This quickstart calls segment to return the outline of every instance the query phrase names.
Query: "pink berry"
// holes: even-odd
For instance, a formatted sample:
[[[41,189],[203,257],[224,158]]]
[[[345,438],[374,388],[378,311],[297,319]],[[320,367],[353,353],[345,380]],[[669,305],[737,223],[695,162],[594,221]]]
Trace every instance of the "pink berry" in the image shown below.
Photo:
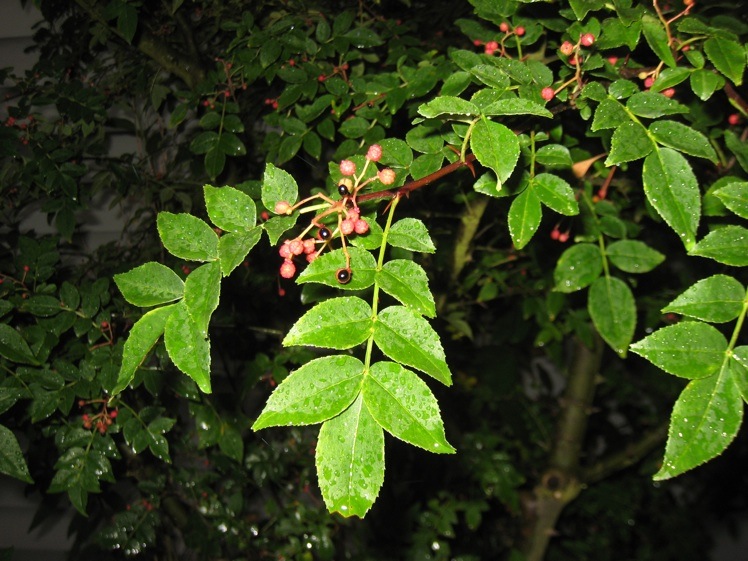
[[[553,99],[555,96],[555,90],[551,87],[546,87],[541,90],[541,96],[545,101],[549,101]]]
[[[343,235],[347,236],[353,233],[355,229],[355,222],[350,219],[346,219],[341,222],[340,230]]]
[[[380,160],[382,155],[382,149],[381,145],[374,144],[369,147],[367,153],[366,158],[371,161],[376,162]]]
[[[583,46],[588,47],[595,43],[595,37],[593,34],[589,33],[584,33],[580,38],[580,42]]]
[[[296,268],[293,262],[289,260],[285,260],[280,268],[280,276],[284,278],[289,279],[293,277],[296,272]]]
[[[569,237],[569,232],[561,232],[563,233],[559,233],[558,240],[559,242],[564,243],[568,241]]]
[[[741,121],[741,116],[737,113],[733,113],[728,116],[728,123],[732,126],[734,126],[738,125]]]
[[[378,171],[378,178],[382,184],[386,185],[390,185],[394,183],[396,178],[396,174],[391,168],[386,168]]]
[[[296,239],[289,241],[289,246],[290,252],[294,255],[301,255],[304,251],[304,245],[301,240]]]
[[[499,27],[500,31],[504,33],[506,33],[509,29],[509,27],[507,23],[506,22],[502,22]]]
[[[564,41],[559,48],[560,52],[564,55],[569,56],[573,53],[574,47],[571,42],[567,41]]]
[[[607,60],[611,65],[615,65],[618,61],[618,57],[614,56],[611,56],[607,58]]]
[[[276,214],[288,214],[291,207],[291,205],[286,201],[278,201],[275,205],[274,210]]]
[[[360,216],[360,209],[357,207],[353,207],[348,210],[346,217],[348,219],[350,219],[354,221],[358,219]]]
[[[477,39],[476,38],[473,42],[474,46],[478,47],[479,46],[483,45],[483,42],[481,40]]]
[[[306,255],[306,260],[308,263],[312,263],[318,256],[318,253],[314,252],[313,252]]]
[[[645,88],[650,89],[654,82],[655,81],[653,77],[649,76],[644,80],[644,84]]]
[[[280,256],[285,259],[290,259],[293,255],[290,248],[290,244],[288,240],[286,240],[283,245],[280,246],[278,251]]]
[[[663,95],[669,98],[671,98],[673,97],[675,93],[675,89],[673,88],[668,88],[661,92],[662,94]]]
[[[526,30],[525,29],[523,26],[517,26],[514,31],[517,36],[522,36],[524,35]]]
[[[354,224],[354,229],[357,234],[362,235],[367,233],[369,229],[369,225],[367,221],[363,219],[357,219]]]
[[[308,238],[304,240],[303,241],[303,252],[308,255],[309,254],[314,252],[316,248],[315,240],[312,238]]]
[[[485,53],[490,56],[491,55],[499,48],[498,42],[494,41],[490,41],[485,44]]]
[[[349,160],[342,160],[339,165],[342,175],[347,176],[351,176],[355,174],[356,170],[356,164]]]

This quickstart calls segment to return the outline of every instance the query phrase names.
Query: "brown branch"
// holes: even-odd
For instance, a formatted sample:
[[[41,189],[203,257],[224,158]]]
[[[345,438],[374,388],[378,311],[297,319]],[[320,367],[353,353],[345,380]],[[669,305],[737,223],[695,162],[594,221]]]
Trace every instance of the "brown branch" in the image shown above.
[[[725,92],[729,99],[733,101],[737,106],[739,106],[744,113],[748,114],[748,104],[733,87],[729,82],[726,82],[723,88]]]

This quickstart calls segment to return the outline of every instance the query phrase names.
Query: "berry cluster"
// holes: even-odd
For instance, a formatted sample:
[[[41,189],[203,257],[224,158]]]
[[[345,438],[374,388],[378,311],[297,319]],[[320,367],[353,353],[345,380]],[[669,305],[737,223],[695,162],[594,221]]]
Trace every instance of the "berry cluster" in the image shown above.
[[[477,39],[473,41],[475,46],[483,46],[485,55],[492,56],[498,51],[500,57],[507,57],[505,46],[505,41],[512,36],[521,37],[525,35],[526,29],[522,26],[517,26],[512,29],[507,22],[502,22],[499,26],[499,30],[504,34],[499,41],[492,40],[484,43],[483,41]]]
[[[86,413],[82,414],[82,424],[85,429],[95,429],[101,434],[105,434],[118,415],[118,409],[107,410],[107,405],[105,400],[95,400],[88,402],[84,400],[80,400],[77,405],[82,408],[88,404],[95,403],[102,403],[103,406],[101,411],[93,415]]]
[[[295,259],[303,256],[308,263],[314,261],[331,243],[336,238],[340,238],[347,265],[336,272],[336,280],[343,285],[349,282],[352,276],[350,265],[350,257],[347,251],[347,238],[353,235],[365,235],[369,230],[369,224],[365,218],[361,217],[361,210],[357,202],[357,196],[361,189],[376,179],[384,185],[392,185],[396,178],[395,172],[388,168],[378,170],[376,177],[363,179],[369,166],[375,164],[382,158],[382,147],[374,143],[367,151],[364,168],[358,175],[356,163],[351,160],[342,160],[339,165],[340,172],[343,177],[336,188],[340,199],[335,200],[323,194],[314,195],[293,205],[286,201],[278,201],[273,210],[277,215],[290,215],[296,211],[301,213],[322,210],[311,219],[309,225],[297,237],[284,240],[278,251],[283,260],[279,270],[280,277],[287,279],[293,278],[297,271]],[[316,236],[308,235],[316,228]]]

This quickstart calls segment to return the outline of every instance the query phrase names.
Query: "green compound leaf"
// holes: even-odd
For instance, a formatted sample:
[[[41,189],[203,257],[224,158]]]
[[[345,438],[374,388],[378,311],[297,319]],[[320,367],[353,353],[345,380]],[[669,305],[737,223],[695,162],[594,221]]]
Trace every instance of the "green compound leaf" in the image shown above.
[[[245,233],[227,233],[220,237],[219,242],[219,259],[222,273],[224,277],[228,276],[234,269],[244,261],[247,255],[260,239],[262,234],[262,228],[258,226]]]
[[[205,221],[186,213],[175,214],[167,212],[160,212],[157,218],[157,228],[164,247],[173,255],[183,259],[197,261],[212,261],[218,259],[218,237],[216,233]]]
[[[270,212],[274,212],[276,203],[280,201],[284,201],[292,205],[295,203],[298,197],[298,186],[294,178],[286,172],[276,167],[272,163],[268,163],[264,173],[261,192],[261,199],[263,204]]]
[[[614,131],[611,142],[611,150],[605,162],[605,166],[617,165],[625,162],[634,161],[645,157],[651,153],[655,147],[644,126],[637,122],[625,122]]]
[[[304,345],[336,349],[341,350],[351,348],[363,342],[371,335],[372,325],[372,310],[368,303],[357,297],[340,297],[321,302],[303,315],[290,330],[283,341],[283,346]]]
[[[662,467],[654,476],[655,481],[671,478],[710,460],[723,452],[735,437],[742,422],[743,412],[743,402],[739,389],[730,372],[730,368],[726,366],[717,374],[689,382],[676,402],[672,413],[667,444]]]
[[[208,215],[215,226],[227,232],[245,232],[255,227],[256,221],[256,206],[254,202],[249,196],[235,188],[227,186],[220,188],[204,185],[204,196]]]
[[[606,254],[613,265],[623,271],[628,273],[639,274],[649,272],[663,262],[665,258],[663,254],[651,248],[644,243],[636,240],[622,240],[611,243],[606,249]]]
[[[740,226],[730,225],[714,230],[708,234],[692,248],[689,254],[697,256],[706,257],[727,265],[738,266],[748,266],[748,229]]]
[[[713,326],[699,322],[684,321],[658,330],[630,347],[632,351],[648,360],[661,369],[673,375],[689,379],[703,378],[713,375],[720,367],[725,357],[727,342],[724,336]]]
[[[659,93],[647,91],[636,93],[627,100],[626,106],[634,115],[647,118],[656,118],[668,115],[688,113],[688,108],[674,100]]]
[[[355,516],[364,517],[376,499],[384,479],[384,434],[382,429],[369,412],[360,394],[357,399],[341,414],[325,422],[320,431],[316,449],[316,467],[323,498],[328,511],[338,513],[345,517]]]
[[[387,241],[391,246],[398,247],[412,251],[426,253],[434,253],[436,249],[425,225],[422,221],[412,218],[405,218],[398,221],[391,226],[388,236]]]
[[[13,432],[5,426],[0,425],[0,472],[30,484],[35,483],[31,477],[23,454],[17,439]]]
[[[625,358],[628,347],[633,337],[636,323],[636,304],[630,289],[623,281],[614,277],[600,277],[591,284],[588,297],[588,311],[597,330],[601,336],[620,357]]]
[[[748,182],[738,182],[730,183],[714,191],[714,193],[726,207],[741,218],[748,219]]]
[[[732,277],[725,275],[717,274],[697,282],[662,309],[662,313],[675,313],[712,323],[722,323],[734,320],[742,311],[744,298],[746,297],[745,290],[741,283]]]
[[[0,355],[13,362],[34,365],[40,364],[26,341],[20,333],[10,325],[4,323],[0,323]]]
[[[275,245],[283,234],[295,225],[299,215],[297,212],[290,216],[274,216],[262,224],[262,228],[267,232],[269,241],[271,245]]]
[[[730,356],[729,366],[733,379],[738,387],[742,396],[744,401],[748,402],[748,346],[739,346],[734,349],[731,358]]]
[[[647,13],[642,16],[642,31],[648,44],[657,57],[665,63],[669,67],[673,68],[677,65],[675,59],[668,43],[668,36],[664,26],[657,17]]]
[[[336,274],[341,269],[346,268],[346,260],[344,251],[340,249],[325,253],[316,258],[298,277],[297,282],[300,284],[312,282],[347,290],[360,290],[373,286],[376,269],[376,261],[369,251],[350,245],[347,250],[350,257],[351,278],[349,282],[345,284],[338,282]]]
[[[150,351],[164,332],[167,321],[178,305],[174,304],[151,310],[140,318],[132,327],[124,344],[121,366],[115,386],[111,391],[111,395],[116,395],[125,389],[131,382],[137,370],[143,362]]]
[[[579,290],[589,285],[601,275],[603,268],[603,264],[599,246],[588,243],[578,243],[567,249],[558,260],[554,271],[555,291],[569,293]]]
[[[425,382],[412,372],[395,363],[389,362],[379,362],[372,366],[369,375],[364,379],[363,394],[364,401],[373,418],[388,432],[397,438],[434,453],[455,453],[454,449],[446,440],[444,429],[437,401]]]
[[[542,210],[540,200],[531,185],[529,186],[513,200],[508,213],[508,226],[513,243],[517,249],[522,249],[532,239],[540,224],[542,216]]]
[[[678,122],[667,120],[654,121],[648,129],[656,141],[663,145],[693,156],[704,158],[716,163],[717,159],[716,153],[705,136],[692,128]]]
[[[437,334],[425,319],[410,309],[402,306],[392,306],[380,312],[374,325],[374,341],[383,353],[391,359],[419,370],[431,376],[447,386],[451,385],[451,374],[445,360],[444,352]]]
[[[207,337],[208,325],[212,314],[218,305],[220,296],[221,270],[219,261],[215,261],[201,266],[192,271],[185,282],[184,301],[191,316],[203,337]]]
[[[474,104],[458,97],[448,96],[440,96],[427,103],[420,105],[417,112],[425,118],[432,118],[444,115],[464,116],[466,117],[479,115],[481,110]]]
[[[483,114],[488,116],[511,115],[534,115],[549,118],[553,118],[553,114],[542,105],[529,99],[515,98],[508,98],[499,100],[490,104],[483,109]]]
[[[420,265],[412,261],[400,259],[396,259],[385,263],[382,269],[376,274],[376,279],[381,289],[418,313],[433,318],[436,314],[434,298],[429,288],[427,274]]]
[[[164,265],[154,262],[148,262],[128,272],[114,275],[115,283],[125,299],[131,304],[141,307],[149,307],[175,301],[181,298],[184,292],[184,282],[174,271]]]
[[[516,134],[504,125],[483,118],[476,123],[470,138],[471,149],[479,162],[483,165],[493,170],[496,174],[500,184],[504,183],[512,173],[518,161],[520,152],[519,141]]]
[[[678,234],[688,251],[695,246],[696,230],[699,224],[701,201],[698,183],[688,162],[680,153],[668,148],[660,148],[646,158],[643,168],[643,180],[645,193],[649,201],[670,227]]]
[[[360,393],[363,380],[364,364],[359,360],[346,354],[315,359],[307,363],[286,377],[272,393],[260,415],[252,427],[254,431],[273,426],[316,424],[327,420],[339,414],[349,406]]]
[[[205,338],[202,331],[190,315],[186,305],[183,301],[172,306],[175,308],[166,321],[164,336],[164,342],[168,353],[177,368],[194,380],[204,393],[211,393],[210,372],[210,365],[211,361],[209,340]]]
[[[746,57],[744,47],[739,43],[730,39],[715,37],[707,39],[704,43],[704,50],[707,56],[714,66],[718,70],[737,86],[742,85],[742,79],[746,64]]]
[[[579,206],[574,194],[573,190],[567,181],[555,175],[547,173],[542,173],[535,176],[531,182],[531,187],[537,196],[544,205],[561,214],[567,216],[573,216],[579,214]]]

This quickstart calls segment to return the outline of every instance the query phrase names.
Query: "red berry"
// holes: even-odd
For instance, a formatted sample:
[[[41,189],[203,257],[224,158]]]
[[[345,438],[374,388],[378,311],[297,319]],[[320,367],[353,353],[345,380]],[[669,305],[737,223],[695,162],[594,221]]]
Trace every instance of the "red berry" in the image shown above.
[[[382,149],[381,145],[374,144],[369,147],[367,153],[366,158],[371,161],[376,162],[380,160],[382,155]]]
[[[23,271],[27,273],[30,271],[30,267],[28,265],[24,265],[23,267]]]
[[[280,276],[284,278],[289,279],[293,277],[296,272],[296,268],[293,262],[289,260],[285,260],[283,264],[281,265],[280,270]]]
[[[551,87],[546,87],[541,90],[541,96],[545,101],[549,101],[553,99],[555,96],[555,90]]]
[[[558,240],[560,235],[560,231],[556,228],[555,228],[551,231],[550,236],[552,240]]]
[[[564,41],[559,48],[560,52],[564,55],[566,56],[570,56],[573,52],[574,51],[574,47],[571,42],[567,41]]]
[[[673,88],[668,88],[661,92],[665,97],[671,98],[673,97],[675,93],[675,89]]]
[[[317,78],[319,82],[324,82],[327,78],[328,77],[322,74],[320,75]]]
[[[286,201],[281,201],[277,201],[274,208],[274,212],[277,214],[289,214],[289,209],[290,211],[291,205]]]
[[[261,219],[264,221],[265,221],[269,220],[270,216],[268,212],[266,211],[262,211],[260,215]]]
[[[355,174],[356,170],[356,165],[353,161],[347,160],[342,160],[340,163],[340,170],[342,175],[347,176],[351,176]]]
[[[278,251],[280,256],[285,259],[290,259],[293,255],[290,248],[290,244],[289,240],[286,240],[283,245],[280,246]]]
[[[491,41],[485,44],[484,53],[490,56],[497,50],[499,46],[497,42],[495,41]]]
[[[297,239],[289,241],[289,249],[292,254],[298,256],[304,253],[304,245],[302,241]]]
[[[611,56],[607,58],[607,60],[611,65],[615,65],[617,63],[618,59],[619,58],[615,56]]]
[[[525,28],[522,26],[517,26],[514,31],[517,36],[523,36],[525,33]]]
[[[562,232],[564,233],[559,233],[558,240],[559,242],[564,243],[568,241],[569,237],[569,232]]]
[[[362,235],[367,233],[369,229],[369,225],[367,221],[363,219],[359,219],[354,222],[354,230],[357,234]]]
[[[315,252],[313,252],[306,255],[306,260],[308,263],[312,263],[318,256],[319,254]]]
[[[507,23],[506,22],[502,22],[499,27],[500,31],[501,31],[504,33],[506,33],[509,29],[509,27]]]
[[[341,222],[340,226],[340,230],[343,235],[347,236],[353,233],[355,228],[355,222],[350,219],[346,219]]]
[[[109,322],[105,320],[100,323],[102,329],[108,329],[109,327]]]
[[[728,116],[728,123],[732,126],[734,126],[738,125],[741,121],[741,116],[737,113],[733,113]]]
[[[584,33],[580,38],[580,42],[583,46],[588,47],[595,43],[595,37],[593,34],[589,33]]]
[[[655,80],[651,75],[644,80],[644,84],[645,88],[650,89],[653,84]]]
[[[117,411],[116,409],[109,412],[109,417],[112,419],[116,418],[118,415],[118,409]]]
[[[389,185],[393,184],[396,178],[396,174],[391,168],[386,168],[378,171],[378,178],[383,185]]]
[[[303,241],[304,253],[308,255],[314,252],[316,248],[316,246],[315,242],[313,238],[308,238],[304,240]]]
[[[473,42],[474,46],[479,46],[483,45],[483,42],[481,40],[477,39],[476,38]]]

